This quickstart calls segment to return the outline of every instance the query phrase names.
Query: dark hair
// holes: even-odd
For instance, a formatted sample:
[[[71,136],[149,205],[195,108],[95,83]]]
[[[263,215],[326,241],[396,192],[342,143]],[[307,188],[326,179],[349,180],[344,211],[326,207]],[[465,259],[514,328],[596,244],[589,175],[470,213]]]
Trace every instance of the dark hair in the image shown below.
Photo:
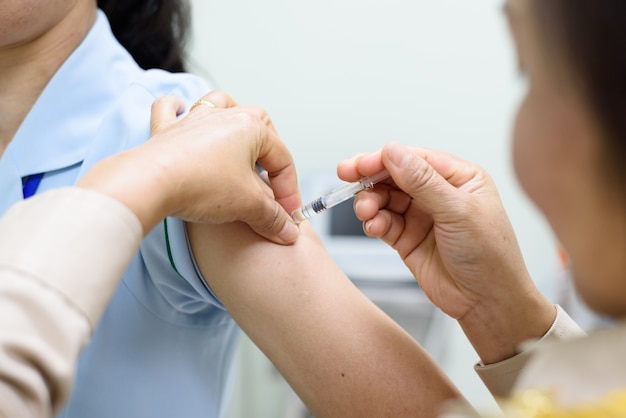
[[[118,41],[127,49],[141,67],[145,69],[158,68],[173,72],[180,72],[185,71],[185,51],[190,19],[189,4],[184,0],[98,0],[98,7],[104,11],[108,18],[113,32]]]
[[[603,158],[610,163],[605,168],[608,174],[616,178],[621,186],[626,186],[626,0],[534,0],[533,5],[537,14],[541,33],[546,35],[548,44],[557,48],[557,54],[562,53],[566,63],[573,70],[573,74],[581,88],[581,92],[588,101],[602,130],[605,141]]]

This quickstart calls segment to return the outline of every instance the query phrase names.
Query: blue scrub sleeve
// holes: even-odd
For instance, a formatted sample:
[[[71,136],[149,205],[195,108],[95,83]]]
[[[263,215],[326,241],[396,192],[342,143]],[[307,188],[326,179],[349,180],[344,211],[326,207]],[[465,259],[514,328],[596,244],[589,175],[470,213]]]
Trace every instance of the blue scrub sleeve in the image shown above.
[[[140,82],[132,84],[118,100],[101,125],[96,138],[82,167],[80,176],[96,163],[106,157],[136,147],[150,138],[150,109],[155,99],[165,95],[171,95],[184,100],[188,107],[211,88],[199,78],[188,74],[173,74],[158,70],[146,71]],[[196,315],[201,311],[223,310],[223,306],[206,284],[195,263],[187,237],[184,221],[169,217],[146,236],[140,248],[141,262],[154,286],[169,305],[181,313]],[[135,295],[146,303],[154,304],[154,298],[146,293],[149,286],[145,283],[126,283]]]

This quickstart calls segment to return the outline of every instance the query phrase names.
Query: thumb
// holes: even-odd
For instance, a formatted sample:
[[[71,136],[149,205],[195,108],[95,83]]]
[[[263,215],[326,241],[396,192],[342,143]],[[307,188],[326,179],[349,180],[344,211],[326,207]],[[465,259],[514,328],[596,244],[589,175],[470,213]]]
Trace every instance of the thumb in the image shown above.
[[[428,151],[421,149],[413,149],[398,143],[389,143],[382,149],[382,156],[383,162],[397,186],[403,191],[415,199],[424,210],[433,216],[449,211],[458,198],[456,187],[449,183],[428,161]]]
[[[255,232],[268,239],[279,244],[292,244],[297,240],[299,233],[299,229],[281,205],[273,198],[266,194],[263,194],[261,203],[255,209],[254,218],[250,218],[246,221]]]
[[[172,96],[164,96],[155,100],[152,105],[151,112],[151,119],[150,123],[151,135],[154,135],[175,123],[178,115],[180,115],[184,110],[185,104],[179,99]]]

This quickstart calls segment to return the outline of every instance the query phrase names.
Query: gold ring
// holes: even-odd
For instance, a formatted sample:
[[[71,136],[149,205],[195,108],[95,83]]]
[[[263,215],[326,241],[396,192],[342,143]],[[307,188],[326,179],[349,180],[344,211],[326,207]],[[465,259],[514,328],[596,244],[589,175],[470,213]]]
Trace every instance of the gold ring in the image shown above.
[[[203,99],[201,99],[197,101],[190,107],[190,112],[194,110],[195,107],[202,105],[208,106],[210,108],[214,108],[216,107],[215,104],[210,101]]]

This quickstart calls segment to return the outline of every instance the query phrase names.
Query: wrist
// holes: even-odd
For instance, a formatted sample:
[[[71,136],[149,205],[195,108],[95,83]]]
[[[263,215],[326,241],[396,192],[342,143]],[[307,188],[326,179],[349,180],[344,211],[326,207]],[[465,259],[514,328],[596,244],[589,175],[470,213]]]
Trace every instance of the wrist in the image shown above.
[[[120,202],[130,209],[138,218],[142,225],[144,234],[148,233],[158,222],[170,213],[169,202],[166,197],[170,195],[167,190],[168,186],[159,164],[151,159],[145,152],[131,150],[102,160],[86,173],[76,186],[104,194]]]
[[[484,364],[493,364],[515,356],[519,351],[519,346],[526,341],[543,337],[552,325],[556,317],[556,309],[548,300],[535,289],[524,292],[518,291],[515,298],[506,298],[477,306],[458,321],[464,332]]]

